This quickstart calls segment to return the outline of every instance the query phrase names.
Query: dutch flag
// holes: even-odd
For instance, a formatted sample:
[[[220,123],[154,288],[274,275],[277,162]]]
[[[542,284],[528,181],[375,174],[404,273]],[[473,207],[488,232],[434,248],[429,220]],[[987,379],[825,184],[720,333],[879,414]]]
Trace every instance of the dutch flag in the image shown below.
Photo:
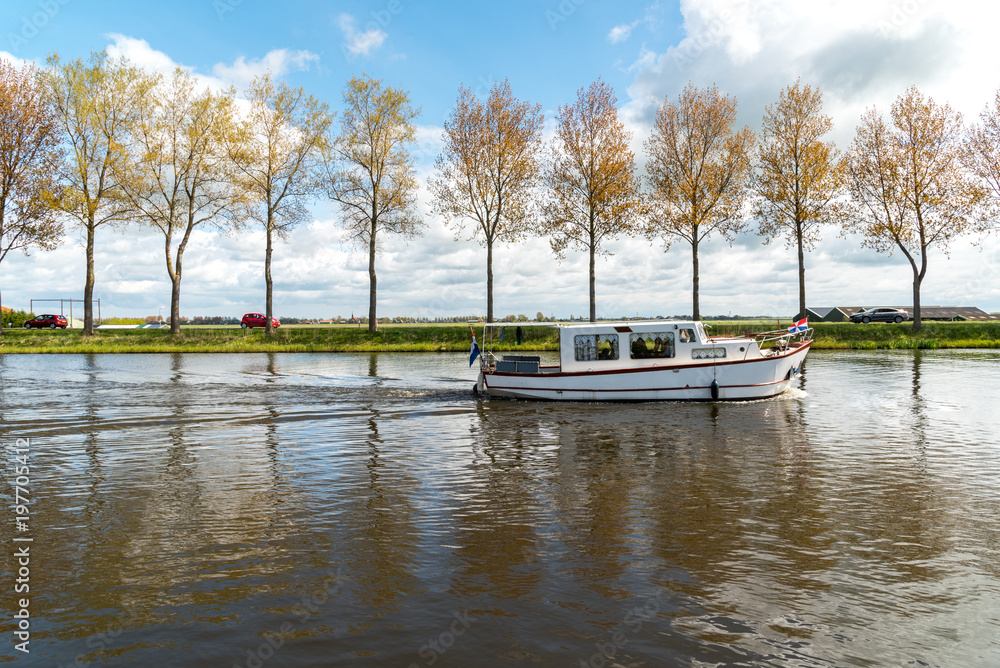
[[[789,332],[794,334],[803,332],[808,329],[808,318],[803,318],[803,319],[795,323],[790,327],[788,329]]]
[[[470,333],[472,333],[472,340],[470,352],[470,359],[469,366],[471,367],[475,360],[480,354],[479,348],[476,342],[474,333],[470,326]]]

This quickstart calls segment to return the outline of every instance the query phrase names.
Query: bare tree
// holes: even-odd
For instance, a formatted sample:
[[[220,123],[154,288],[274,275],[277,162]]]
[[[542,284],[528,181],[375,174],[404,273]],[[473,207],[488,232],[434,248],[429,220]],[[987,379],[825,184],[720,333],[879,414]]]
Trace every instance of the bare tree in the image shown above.
[[[180,296],[184,254],[194,228],[210,224],[225,226],[238,220],[245,207],[247,194],[236,176],[226,148],[232,144],[235,130],[232,92],[215,94],[207,90],[197,91],[194,77],[178,68],[146,101],[132,130],[134,159],[118,166],[120,173],[116,178],[140,217],[163,233],[166,265],[172,288],[170,307],[171,333],[180,332]]]
[[[237,167],[241,182],[257,203],[251,210],[251,215],[263,227],[266,237],[264,272],[265,282],[266,320],[265,331],[269,336],[273,330],[273,286],[271,267],[274,238],[284,239],[292,228],[309,218],[306,203],[315,197],[319,190],[319,171],[324,138],[333,120],[327,105],[306,94],[302,88],[292,89],[283,82],[276,85],[270,75],[254,78],[247,91],[250,107],[247,117],[234,135],[229,152]]]
[[[6,60],[0,60],[0,263],[12,249],[28,255],[33,248],[49,250],[57,246],[62,238],[63,228],[50,204],[56,187],[55,176],[58,172],[62,156],[56,120],[39,87],[35,67],[27,66],[19,70]],[[0,321],[0,333],[4,325]]]
[[[753,179],[753,187],[757,196],[753,209],[759,223],[759,232],[767,243],[780,236],[786,236],[788,246],[796,245],[798,260],[799,299],[798,319],[806,317],[805,266],[804,251],[813,249],[819,239],[821,225],[839,222],[841,210],[836,199],[843,194],[845,182],[844,167],[833,142],[824,142],[821,138],[833,129],[833,121],[822,112],[822,92],[798,81],[782,91],[776,104],[767,107],[761,130],[761,139],[757,154],[757,169]]]
[[[444,125],[444,149],[437,159],[429,186],[434,198],[434,208],[448,223],[455,222],[459,232],[465,229],[466,221],[472,221],[472,238],[480,238],[487,249],[487,321],[493,322],[493,247],[496,242],[513,242],[519,240],[530,228],[539,176],[538,164],[544,118],[540,105],[520,101],[512,95],[509,81],[493,84],[486,104],[479,102],[468,88],[460,87],[456,106]]]
[[[94,250],[97,228],[127,221],[134,217],[134,209],[116,177],[127,172],[122,166],[131,158],[127,142],[129,130],[137,121],[140,110],[155,83],[155,78],[124,59],[109,59],[104,52],[93,54],[88,62],[79,60],[63,63],[57,55],[49,58],[49,68],[42,76],[47,97],[54,109],[63,140],[67,145],[68,160],[59,174],[62,187],[52,206],[72,218],[86,233],[86,278],[84,290],[84,335],[93,335]]]
[[[747,126],[735,133],[732,128],[736,116],[737,104],[735,98],[721,94],[715,86],[701,90],[689,83],[675,104],[666,99],[657,112],[652,134],[645,144],[649,159],[647,170],[652,188],[652,214],[647,232],[650,237],[663,237],[667,249],[674,238],[684,240],[691,246],[693,275],[693,319],[700,319],[699,292],[699,245],[713,234],[718,233],[731,242],[744,227],[743,208],[749,190],[750,156],[755,136]]]
[[[413,108],[405,91],[383,85],[379,79],[363,74],[350,80],[343,93],[344,109],[341,118],[339,134],[330,143],[327,158],[327,187],[330,198],[339,203],[346,227],[351,238],[368,250],[370,291],[369,306],[369,332],[377,331],[377,282],[375,262],[382,237],[388,233],[411,237],[419,232],[423,224],[415,210],[417,181],[409,148],[416,136],[413,121],[419,114],[419,110]]]
[[[557,256],[562,257],[567,247],[574,246],[589,252],[589,290],[590,322],[596,322],[596,289],[595,256],[602,252],[601,243],[623,234],[632,234],[639,230],[638,219],[642,209],[633,153],[629,149],[631,134],[618,119],[617,100],[611,87],[600,79],[585,89],[581,88],[573,105],[560,107],[557,117],[557,133],[553,148],[554,160],[544,179],[551,195],[545,205],[542,231],[552,235],[551,245]]]
[[[929,250],[935,246],[946,252],[950,241],[964,233],[980,229],[983,223],[975,214],[987,196],[986,190],[961,168],[960,158],[963,129],[961,115],[946,105],[940,105],[911,86],[891,107],[892,128],[874,108],[864,113],[849,154],[849,189],[858,209],[858,217],[846,228],[862,235],[864,245],[879,252],[901,251],[910,263],[913,274],[913,329],[921,328],[920,288],[927,271]]]

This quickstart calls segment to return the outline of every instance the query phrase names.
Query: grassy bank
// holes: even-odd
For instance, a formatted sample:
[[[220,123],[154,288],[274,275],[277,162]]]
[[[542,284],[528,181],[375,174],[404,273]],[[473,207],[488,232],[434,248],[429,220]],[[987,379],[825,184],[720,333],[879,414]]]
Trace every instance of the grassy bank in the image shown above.
[[[79,330],[5,330],[0,340],[0,353],[123,353],[178,352],[408,352],[467,351],[470,345],[469,327],[464,325],[421,325],[417,326],[388,326],[375,333],[356,327],[281,327],[272,337],[266,337],[261,330],[242,330],[237,328],[185,327],[177,337],[168,330],[98,330],[93,338],[84,338]],[[914,333],[910,324],[881,324],[819,323],[815,325],[815,349],[1000,348],[1000,322],[924,323],[922,331]],[[514,325],[507,328],[504,342],[494,346],[494,351],[558,350],[557,332],[554,328],[524,327],[521,347],[514,344]],[[776,324],[712,323],[711,333],[721,335],[752,333],[775,329]],[[476,334],[481,339],[481,326],[476,326]]]
[[[0,340],[0,352],[13,353],[138,353],[161,352],[412,352],[468,351],[471,343],[469,328],[463,325],[423,325],[414,327],[390,326],[372,334],[363,328],[349,327],[289,326],[278,329],[269,338],[260,330],[243,330],[238,328],[196,327],[184,328],[175,336],[165,329],[96,330],[94,337],[83,337],[79,330],[5,330]],[[504,343],[494,346],[494,350],[558,350],[557,332],[551,328],[524,327],[521,347],[513,346],[514,330],[513,326],[507,330]],[[477,337],[482,330],[477,326]]]
[[[850,323],[820,323],[815,326],[815,336],[817,347],[831,349],[924,349],[947,348],[1000,348],[1000,321],[981,322],[925,322],[919,332],[914,332],[911,324],[875,324],[861,325]]]
[[[1000,321],[987,322],[924,322],[919,332],[913,332],[912,323],[895,324],[873,323],[867,325],[848,323],[813,323],[815,344],[813,349],[925,349],[948,348],[1000,348]],[[776,324],[764,325],[743,325],[739,323],[720,323],[710,329],[711,334],[728,335],[742,334],[746,331],[752,334],[776,328]]]

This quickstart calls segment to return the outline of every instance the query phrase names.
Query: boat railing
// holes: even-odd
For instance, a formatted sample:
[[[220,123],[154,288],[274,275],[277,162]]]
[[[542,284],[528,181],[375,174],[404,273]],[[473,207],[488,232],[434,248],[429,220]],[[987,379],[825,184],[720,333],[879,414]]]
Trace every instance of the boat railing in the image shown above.
[[[486,350],[480,356],[480,367],[482,371],[490,371],[495,370],[497,363],[500,359],[490,350]]]
[[[800,332],[791,332],[787,330],[776,330],[759,333],[753,337],[757,343],[758,347],[762,354],[771,355],[780,353],[791,347],[795,340],[804,341],[811,339],[814,329],[810,327]]]

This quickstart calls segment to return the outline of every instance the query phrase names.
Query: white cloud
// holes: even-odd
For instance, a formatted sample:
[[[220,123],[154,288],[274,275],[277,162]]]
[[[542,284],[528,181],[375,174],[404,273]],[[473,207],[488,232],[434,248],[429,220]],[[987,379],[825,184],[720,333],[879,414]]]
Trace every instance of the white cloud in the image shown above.
[[[148,71],[164,74],[171,74],[179,65],[164,52],[153,49],[147,41],[116,33],[112,33],[105,36],[113,41],[106,48],[109,57],[114,58],[124,57],[139,67]],[[192,68],[182,68],[190,72]]]
[[[147,71],[168,75],[178,67],[191,73],[199,81],[217,91],[230,85],[245,86],[255,77],[269,72],[276,77],[280,77],[292,71],[308,70],[312,63],[320,61],[317,54],[304,50],[275,49],[268,52],[262,57],[248,60],[243,56],[237,57],[232,64],[218,63],[213,66],[213,76],[197,73],[193,68],[180,64],[161,51],[153,49],[148,41],[114,33],[107,36],[113,41],[107,47],[108,55],[112,57],[124,57]]]
[[[998,85],[993,29],[1000,17],[1000,9],[967,0],[957,0],[944,6],[921,0],[907,3],[863,0],[824,0],[808,3],[786,0],[752,3],[741,0],[682,0],[685,36],[676,44],[652,53],[644,44],[628,71],[635,76],[620,115],[635,135],[631,146],[640,164],[644,159],[641,140],[648,137],[655,111],[668,94],[672,100],[689,81],[700,87],[715,84],[739,100],[740,122],[758,129],[765,106],[773,102],[781,89],[799,79],[824,91],[825,110],[835,121],[834,141],[845,148],[865,107],[875,106],[887,113],[895,98],[912,85],[963,112],[971,121],[992,98]],[[753,235],[742,235],[732,249],[720,240],[711,240],[702,250],[702,312],[713,313],[734,308],[754,312],[789,313],[795,309],[797,286],[793,257],[780,243],[762,247]],[[890,257],[862,249],[858,238],[837,239],[835,230],[829,230],[817,249],[806,257],[808,303],[832,305],[857,301],[861,295],[873,303],[910,304],[910,266],[898,253]],[[933,251],[922,293],[925,303],[976,305],[995,312],[1000,306],[998,241],[991,237],[979,251],[968,238],[955,241],[950,257]],[[621,242],[622,253],[631,253],[638,265],[662,273],[669,258],[677,259],[676,276],[690,275],[689,251],[681,244],[656,261],[635,241]],[[757,294],[738,286],[766,285],[771,289]],[[737,266],[746,276],[729,275]]]
[[[352,59],[360,55],[367,57],[371,51],[379,48],[387,37],[387,33],[373,25],[364,32],[357,32],[356,21],[350,14],[342,13],[338,19],[338,25],[342,32],[345,40],[342,45],[345,54]]]
[[[996,85],[993,27],[1000,18],[1000,8],[982,5],[974,0],[955,0],[945,6],[918,0],[909,3],[865,0],[823,0],[807,3],[785,0],[751,3],[741,0],[681,1],[686,37],[652,57],[645,49],[631,68],[636,73],[627,107],[630,114],[647,122],[667,94],[675,96],[689,80],[702,87],[716,82],[723,91],[738,96],[743,121],[757,126],[765,105],[772,103],[780,89],[800,78],[824,91],[827,113],[835,119],[838,141],[853,133],[853,127],[864,108],[874,105],[886,110],[903,90],[912,84],[968,114],[977,114],[991,97]]]
[[[213,72],[218,78],[237,85],[246,85],[254,78],[269,73],[277,78],[292,71],[301,71],[308,70],[312,63],[320,61],[318,55],[306,50],[275,49],[269,52],[259,59],[246,60],[244,56],[240,56],[230,65],[219,63],[213,66]]]
[[[443,131],[443,127],[438,125],[417,125],[415,128],[415,145],[412,151],[417,165],[432,165],[437,156],[440,154],[444,146]]]
[[[227,83],[220,79],[195,72],[193,68],[182,65],[171,58],[165,53],[152,48],[146,40],[139,39],[115,33],[106,36],[112,40],[105,49],[111,58],[125,58],[149,72],[169,76],[178,68],[190,73],[200,85],[218,91],[227,87]]]
[[[6,51],[0,51],[0,60],[5,60],[12,64],[14,68],[19,70],[26,66],[33,66],[38,67],[38,63],[31,60],[22,59]]]
[[[613,27],[607,36],[607,40],[613,44],[623,42],[629,38],[633,29],[637,26],[639,22],[638,20],[628,24],[623,24]]]
[[[645,44],[642,45],[638,58],[626,70],[630,72],[641,71],[655,65],[657,60],[658,54],[654,51],[647,48]]]

